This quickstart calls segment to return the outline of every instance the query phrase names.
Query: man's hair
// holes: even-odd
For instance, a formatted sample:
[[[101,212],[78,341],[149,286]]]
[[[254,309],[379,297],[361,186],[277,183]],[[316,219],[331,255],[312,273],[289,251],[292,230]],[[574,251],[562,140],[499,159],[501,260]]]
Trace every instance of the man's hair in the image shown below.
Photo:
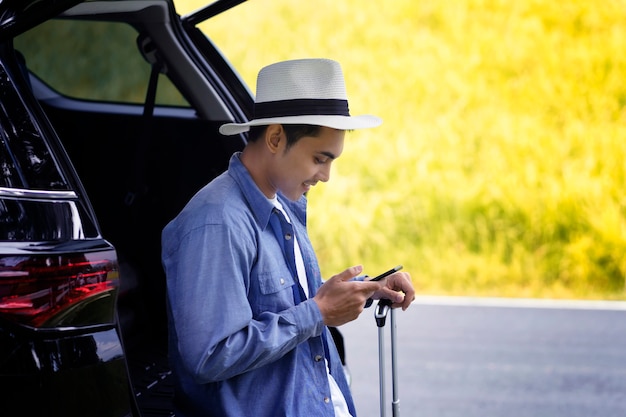
[[[298,124],[282,124],[287,139],[286,150],[287,150],[300,140],[304,136],[317,137],[322,127],[316,125]],[[248,135],[248,142],[256,142],[265,132],[268,126],[266,124],[261,126],[251,126]]]

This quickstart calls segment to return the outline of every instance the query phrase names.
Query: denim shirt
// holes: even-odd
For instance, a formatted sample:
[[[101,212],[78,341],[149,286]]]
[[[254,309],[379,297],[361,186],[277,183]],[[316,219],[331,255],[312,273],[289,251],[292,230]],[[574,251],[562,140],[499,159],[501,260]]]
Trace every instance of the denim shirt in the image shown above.
[[[165,227],[162,236],[162,259],[167,279],[167,293],[170,361],[175,380],[177,416],[272,416],[334,416],[333,407],[324,357],[325,353],[322,332],[326,333],[331,373],[342,391],[352,415],[357,416],[338,353],[316,303],[310,298],[296,305],[292,286],[297,285],[269,222],[274,206],[261,192],[240,160],[240,154],[234,154],[230,161],[228,170],[198,192],[176,218]],[[278,199],[290,216],[302,253],[312,296],[322,283],[320,270],[306,230],[306,197],[294,203],[279,194]]]

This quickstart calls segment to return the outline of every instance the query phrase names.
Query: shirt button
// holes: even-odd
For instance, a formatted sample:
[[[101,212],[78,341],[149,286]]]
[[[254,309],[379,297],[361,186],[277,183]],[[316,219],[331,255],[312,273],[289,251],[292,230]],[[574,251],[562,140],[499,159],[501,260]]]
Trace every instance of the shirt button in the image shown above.
[[[321,355],[316,355],[314,358],[314,359],[316,362],[320,362],[323,358],[323,356]]]
[[[285,281],[282,277],[280,280],[280,284],[283,285],[285,284]]]
[[[292,235],[288,233],[286,234],[285,235],[285,239],[287,240],[291,240],[292,236]]]
[[[328,404],[330,402],[330,398],[329,397],[325,397],[324,400],[324,402]]]

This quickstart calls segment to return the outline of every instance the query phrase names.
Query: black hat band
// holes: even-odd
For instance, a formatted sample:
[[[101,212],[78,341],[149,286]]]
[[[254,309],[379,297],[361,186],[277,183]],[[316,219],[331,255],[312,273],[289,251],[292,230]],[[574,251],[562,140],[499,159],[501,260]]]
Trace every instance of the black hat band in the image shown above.
[[[257,103],[255,103],[254,113],[254,119],[260,119],[292,116],[315,115],[326,115],[349,116],[348,100],[336,99],[292,99],[290,100],[285,100]]]

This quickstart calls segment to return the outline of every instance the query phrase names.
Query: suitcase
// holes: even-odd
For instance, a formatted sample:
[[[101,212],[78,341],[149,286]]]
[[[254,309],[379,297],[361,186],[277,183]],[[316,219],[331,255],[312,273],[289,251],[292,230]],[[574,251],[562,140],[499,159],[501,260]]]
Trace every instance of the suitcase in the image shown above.
[[[399,417],[398,376],[397,369],[396,334],[395,309],[391,309],[391,301],[386,299],[380,299],[375,310],[375,318],[378,329],[379,361],[380,402],[380,413],[381,417],[386,417],[387,402],[386,398],[385,375],[385,338],[384,329],[387,316],[390,310],[390,324],[391,330],[390,334],[391,344],[391,361],[392,383],[392,417]]]

